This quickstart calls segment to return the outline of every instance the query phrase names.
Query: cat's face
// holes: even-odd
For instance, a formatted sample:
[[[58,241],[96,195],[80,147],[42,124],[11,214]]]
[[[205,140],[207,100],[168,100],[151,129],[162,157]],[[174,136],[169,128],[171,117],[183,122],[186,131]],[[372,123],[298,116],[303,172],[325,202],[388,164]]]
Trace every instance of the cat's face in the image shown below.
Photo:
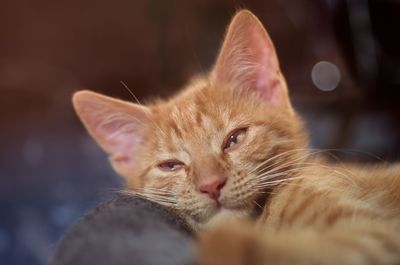
[[[273,46],[259,21],[246,10],[237,14],[230,26],[215,67],[209,76],[195,80],[179,94],[167,101],[161,101],[145,106],[120,101],[90,92],[78,92],[74,97],[74,103],[78,113],[89,131],[103,149],[111,155],[114,167],[126,180],[128,188],[141,195],[176,209],[191,222],[194,227],[200,227],[219,215],[228,213],[234,216],[248,216],[254,213],[258,203],[262,202],[266,189],[288,175],[282,171],[291,166],[285,161],[293,161],[294,157],[299,156],[306,142],[306,138],[299,120],[290,105],[285,82],[280,72]]]
[[[180,211],[201,223],[208,221],[210,217],[224,209],[238,215],[249,215],[254,209],[257,200],[263,195],[264,188],[261,174],[267,172],[269,166],[276,162],[276,166],[270,168],[272,173],[278,174],[283,171],[275,169],[284,164],[284,159],[296,156],[297,152],[290,153],[289,151],[303,148],[304,140],[297,120],[289,114],[268,106],[256,94],[239,92],[236,88],[228,86],[215,86],[202,82],[166,104],[160,104],[150,107],[153,114],[151,118],[154,122],[145,138],[140,153],[146,155],[143,168],[148,169],[142,177],[145,187],[172,192],[172,200]],[[287,156],[273,159],[263,167],[257,168],[261,163],[283,152],[289,152]],[[281,179],[284,175],[277,175],[273,180]]]

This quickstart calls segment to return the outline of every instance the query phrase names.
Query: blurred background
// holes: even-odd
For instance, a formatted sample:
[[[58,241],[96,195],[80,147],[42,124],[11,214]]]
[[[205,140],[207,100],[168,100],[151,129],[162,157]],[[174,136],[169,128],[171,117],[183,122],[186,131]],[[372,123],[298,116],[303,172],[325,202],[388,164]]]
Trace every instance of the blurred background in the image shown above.
[[[121,187],[121,181],[112,171],[105,156],[88,136],[71,108],[70,95],[78,89],[87,88],[112,96],[133,100],[121,81],[125,82],[140,100],[155,96],[168,95],[182,87],[192,74],[207,71],[213,62],[230,18],[238,8],[249,8],[261,19],[274,41],[295,107],[304,115],[312,136],[311,147],[330,149],[338,159],[368,162],[400,160],[400,37],[400,2],[396,0],[313,0],[260,0],[238,1],[216,0],[171,1],[155,0],[79,0],[60,1],[40,0],[1,0],[0,5],[0,238],[0,264],[10,265],[15,264],[34,265],[47,264],[57,241],[68,226],[86,210],[110,196]]]

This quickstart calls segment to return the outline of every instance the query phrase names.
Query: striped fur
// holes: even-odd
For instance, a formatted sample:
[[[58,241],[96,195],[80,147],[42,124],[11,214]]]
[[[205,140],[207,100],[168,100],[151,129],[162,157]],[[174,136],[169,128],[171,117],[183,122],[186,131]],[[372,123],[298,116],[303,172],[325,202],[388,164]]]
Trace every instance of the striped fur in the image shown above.
[[[147,198],[169,207],[184,217],[194,230],[200,230],[200,263],[204,265],[331,264],[400,264],[400,165],[364,166],[326,163],[321,152],[307,149],[307,135],[300,117],[296,114],[291,106],[285,81],[281,73],[273,45],[258,19],[248,11],[241,11],[234,17],[215,65],[209,76],[199,77],[193,80],[178,94],[168,100],[156,100],[144,106],[117,100],[86,91],[75,93],[73,100],[76,110],[89,132],[104,150],[110,154],[113,167],[125,178],[127,185],[126,192]],[[218,203],[199,190],[200,183],[211,176],[225,177],[227,181],[221,190]],[[245,128],[245,136],[235,150],[224,152],[223,142],[231,132],[239,128]],[[159,168],[160,162],[180,160],[183,166],[177,170],[165,172]]]

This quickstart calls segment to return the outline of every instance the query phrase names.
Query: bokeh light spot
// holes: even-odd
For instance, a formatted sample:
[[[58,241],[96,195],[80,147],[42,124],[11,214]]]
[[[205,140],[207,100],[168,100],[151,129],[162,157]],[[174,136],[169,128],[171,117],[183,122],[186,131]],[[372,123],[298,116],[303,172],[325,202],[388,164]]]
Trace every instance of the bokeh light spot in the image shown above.
[[[311,76],[312,81],[317,88],[323,91],[331,91],[335,89],[336,89],[340,82],[341,78],[341,74],[338,67],[334,64],[330,62],[326,61],[320,61],[314,65],[312,69]]]

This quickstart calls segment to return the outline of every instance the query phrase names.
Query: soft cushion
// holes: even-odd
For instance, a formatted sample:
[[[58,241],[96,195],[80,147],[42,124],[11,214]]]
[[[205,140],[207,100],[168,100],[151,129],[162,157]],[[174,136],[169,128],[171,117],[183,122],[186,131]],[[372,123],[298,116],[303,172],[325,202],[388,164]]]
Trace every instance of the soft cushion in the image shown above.
[[[139,198],[122,195],[98,206],[82,217],[70,228],[59,243],[52,261],[52,265],[89,265],[93,264],[100,265],[175,265],[194,265],[193,239],[189,228],[179,217],[167,209],[155,203]]]

